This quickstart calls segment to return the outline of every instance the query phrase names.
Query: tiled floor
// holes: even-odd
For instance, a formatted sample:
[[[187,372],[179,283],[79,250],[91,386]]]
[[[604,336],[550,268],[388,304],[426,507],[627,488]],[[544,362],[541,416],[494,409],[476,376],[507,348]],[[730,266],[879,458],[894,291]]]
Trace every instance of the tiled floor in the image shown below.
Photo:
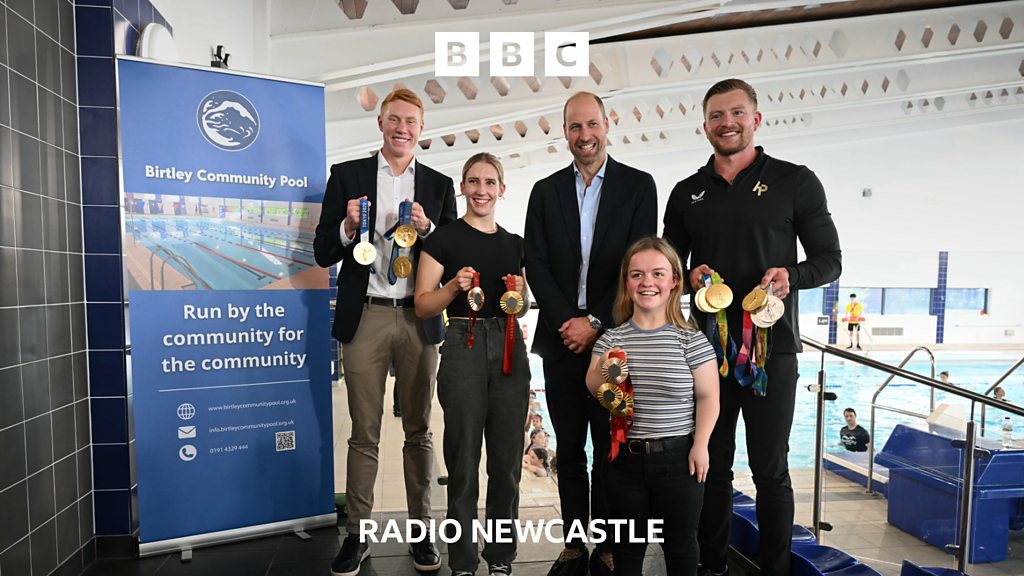
[[[89,576],[286,576],[328,576],[330,563],[339,550],[343,530],[331,527],[311,531],[312,541],[303,541],[292,535],[272,537],[196,550],[190,563],[182,563],[178,554],[142,559],[100,560],[85,573]],[[954,567],[954,558],[886,523],[886,500],[867,494],[861,487],[826,471],[824,475],[824,499],[821,518],[833,524],[834,530],[822,535],[822,543],[842,549],[887,576],[898,576],[903,558],[928,566]],[[391,519],[404,519],[405,501],[401,459],[402,430],[399,418],[392,417],[387,409],[382,434],[381,466],[376,496],[379,523]],[[557,518],[559,514],[556,486],[550,479],[529,478],[523,480],[520,515],[524,519]],[[363,565],[361,575],[411,576],[416,574],[405,544],[388,543],[371,545],[371,557]],[[514,569],[516,576],[545,575],[562,546],[550,543],[529,544],[520,547]],[[337,492],[343,492],[345,484],[344,453],[350,424],[345,403],[344,388],[337,387],[334,396],[336,469],[335,474]],[[969,566],[969,574],[981,576],[1024,575],[1024,532],[1011,535],[1010,561]],[[811,501],[813,476],[809,469],[793,473],[797,501],[796,522],[809,526],[812,521]],[[435,403],[432,423],[438,476],[444,473],[440,448],[443,434],[442,411]],[[659,547],[649,549],[645,574],[659,576],[665,573]],[[432,495],[433,517],[443,519],[446,500],[444,487],[435,483]],[[754,490],[748,473],[737,473],[736,488],[754,496]],[[481,474],[481,494],[485,494],[485,477]],[[486,574],[486,566],[481,566],[478,574]],[[443,560],[446,564],[445,547],[441,546]],[[446,565],[439,574],[450,574]]]

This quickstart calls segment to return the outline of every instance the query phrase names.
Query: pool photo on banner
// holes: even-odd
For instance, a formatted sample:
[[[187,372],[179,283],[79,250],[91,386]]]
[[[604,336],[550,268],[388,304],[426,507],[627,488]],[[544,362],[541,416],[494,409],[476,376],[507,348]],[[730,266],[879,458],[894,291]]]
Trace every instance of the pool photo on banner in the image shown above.
[[[146,555],[334,524],[333,469],[328,272],[314,263],[312,243],[326,181],[324,96],[323,85],[124,57],[117,58],[123,263],[129,322],[140,554]]]

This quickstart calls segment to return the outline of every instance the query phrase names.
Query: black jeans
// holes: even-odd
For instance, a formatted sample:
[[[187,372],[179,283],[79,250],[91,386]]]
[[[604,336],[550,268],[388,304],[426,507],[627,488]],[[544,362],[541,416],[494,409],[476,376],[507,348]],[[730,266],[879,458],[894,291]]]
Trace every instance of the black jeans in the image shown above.
[[[746,443],[748,457],[756,489],[756,507],[760,538],[759,563],[763,576],[788,576],[790,572],[790,549],[794,509],[793,491],[788,468],[789,437],[793,418],[798,367],[796,355],[791,353],[773,353],[765,366],[769,377],[766,396],[756,397],[749,388],[741,388],[731,375],[720,381],[720,413],[709,443],[710,465],[699,532],[701,564],[716,572],[724,570],[731,526],[733,465],[738,415],[742,412],[747,432]]]
[[[643,441],[631,441],[621,448],[617,458],[605,466],[605,487],[608,496],[609,514],[613,519],[633,520],[635,534],[646,539],[647,519],[663,519],[661,536],[666,565],[666,575],[696,576],[699,552],[697,530],[704,488],[688,471],[688,456],[693,444],[693,434],[664,440],[655,440],[651,444],[659,450],[645,453]],[[628,543],[628,533],[612,545],[616,576],[641,575],[647,543]]]
[[[610,438],[610,414],[592,396],[586,387],[585,377],[591,358],[590,353],[576,354],[571,352],[556,361],[544,361],[545,390],[549,414],[556,440],[558,489],[566,535],[573,521],[579,521],[586,528],[590,519],[608,519],[602,469],[606,465]],[[593,447],[593,468],[588,476],[586,446],[588,427]],[[566,548],[585,548],[585,543],[575,540],[566,542]],[[610,543],[606,542],[596,546],[600,551],[610,551]]]
[[[438,397],[444,412],[445,432],[443,442],[444,457],[449,476],[447,518],[458,522],[462,528],[462,538],[449,544],[449,565],[453,571],[476,571],[479,562],[476,543],[472,541],[472,521],[478,518],[479,476],[482,443],[486,440],[488,482],[486,500],[486,519],[518,519],[519,490],[524,444],[523,422],[527,418],[530,376],[529,358],[517,325],[511,375],[502,373],[506,318],[482,318],[475,323],[473,348],[467,348],[468,321],[455,319],[450,321],[437,375]],[[483,554],[488,563],[512,563],[516,554],[516,543],[485,543]]]

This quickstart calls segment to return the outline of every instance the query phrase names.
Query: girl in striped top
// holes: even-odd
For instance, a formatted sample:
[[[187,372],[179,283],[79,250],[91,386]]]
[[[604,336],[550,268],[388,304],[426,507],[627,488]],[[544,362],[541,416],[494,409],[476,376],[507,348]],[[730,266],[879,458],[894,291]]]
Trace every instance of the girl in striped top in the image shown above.
[[[643,534],[650,519],[662,520],[662,544],[668,574],[696,575],[699,557],[697,529],[703,495],[703,484],[709,467],[708,442],[719,412],[717,371],[714,351],[707,338],[683,317],[680,306],[683,287],[681,262],[676,252],[665,239],[650,237],[637,241],[624,255],[614,313],[618,326],[604,333],[595,344],[586,383],[594,395],[603,382],[601,368],[612,351],[624,351],[633,389],[634,406],[632,424],[617,455],[605,468],[605,489],[609,504],[610,518],[632,520],[637,534]],[[616,576],[641,574],[647,544],[622,541],[613,544],[613,556]]]

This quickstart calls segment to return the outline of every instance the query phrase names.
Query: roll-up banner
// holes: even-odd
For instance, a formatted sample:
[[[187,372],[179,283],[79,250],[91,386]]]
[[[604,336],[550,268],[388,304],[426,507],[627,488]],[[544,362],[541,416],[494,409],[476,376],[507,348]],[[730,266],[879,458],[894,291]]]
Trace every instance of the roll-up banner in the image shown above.
[[[117,62],[125,276],[129,303],[130,355],[141,555],[151,554],[334,523],[328,274],[314,263],[312,243],[326,181],[324,91],[321,85],[122,57]]]

